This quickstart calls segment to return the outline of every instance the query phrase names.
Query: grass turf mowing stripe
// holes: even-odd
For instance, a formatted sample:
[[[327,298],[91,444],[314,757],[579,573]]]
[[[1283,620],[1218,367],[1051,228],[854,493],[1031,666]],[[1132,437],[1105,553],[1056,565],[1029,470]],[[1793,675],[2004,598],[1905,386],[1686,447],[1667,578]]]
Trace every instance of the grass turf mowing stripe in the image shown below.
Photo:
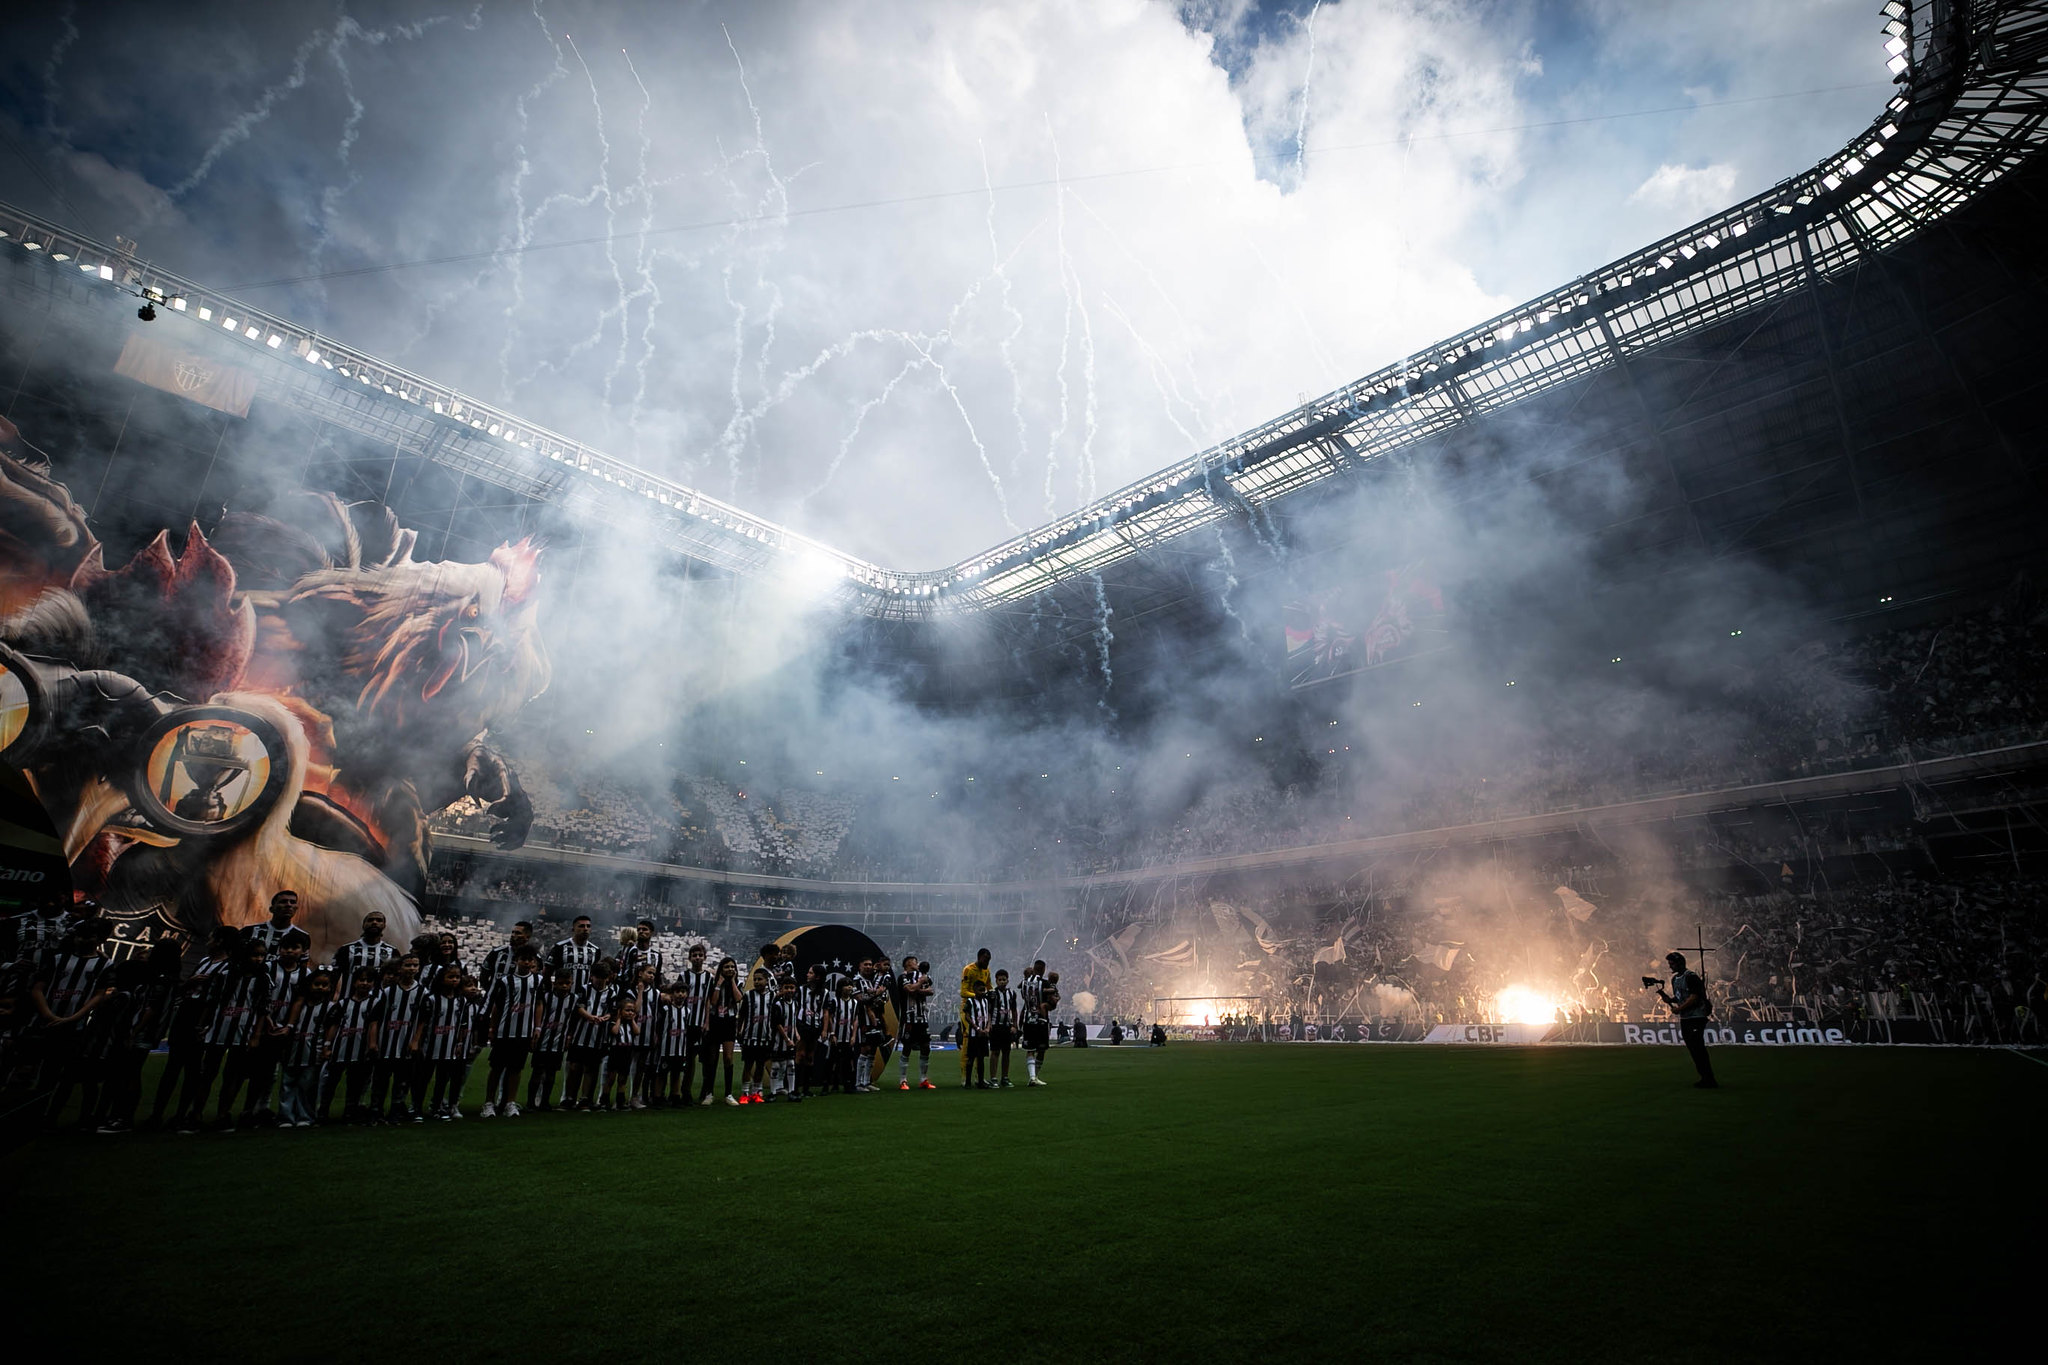
[[[1960,1347],[2008,1314],[2029,1234],[2012,1196],[2033,1185],[2048,1090],[1981,1052],[1910,1049],[1722,1049],[1723,1091],[1696,1093],[1677,1049],[1209,1046],[1055,1051],[1044,1090],[895,1092],[783,1106],[430,1123],[422,1129],[251,1132],[224,1137],[47,1137],[8,1163],[15,1285],[51,1274],[54,1293],[20,1302],[24,1326],[81,1311],[104,1347],[264,1360],[316,1351],[381,1359],[531,1355],[588,1360],[648,1349],[799,1360],[1016,1348],[1053,1360],[1204,1358],[1578,1359],[1686,1336],[1721,1354]]]

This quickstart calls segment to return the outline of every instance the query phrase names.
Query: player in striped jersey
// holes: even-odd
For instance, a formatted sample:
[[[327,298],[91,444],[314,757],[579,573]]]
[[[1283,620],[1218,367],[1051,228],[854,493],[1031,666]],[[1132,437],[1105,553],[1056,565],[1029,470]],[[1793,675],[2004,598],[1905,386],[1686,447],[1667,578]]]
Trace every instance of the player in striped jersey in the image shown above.
[[[781,1030],[773,1051],[770,1074],[770,1098],[780,1097],[799,1103],[802,1097],[798,1090],[796,1058],[800,1042],[797,1030],[798,1002],[798,988],[792,978],[778,980],[776,986],[777,1002],[781,1020]]]
[[[368,970],[358,970],[351,980],[347,998],[331,1005],[325,1017],[322,1056],[324,1064],[323,1089],[315,1118],[325,1121],[334,1090],[345,1082],[343,1117],[346,1122],[363,1122],[371,1118],[366,1105],[369,1095],[372,1064],[368,1037],[372,1014],[377,1002],[377,980]]]
[[[368,972],[374,985],[384,965],[398,955],[398,948],[383,940],[388,921],[382,912],[373,911],[362,916],[360,938],[343,945],[335,951],[330,963],[337,976],[337,1000],[351,995],[354,978]]]
[[[814,1086],[820,1083],[819,1072],[823,1054],[822,1032],[828,1006],[824,968],[815,963],[808,970],[802,984],[795,987],[792,1009],[796,1036],[794,1068],[800,1098],[811,1095]]]
[[[858,996],[857,981],[848,975],[840,980],[837,995],[829,1001],[830,1009],[826,1023],[825,1036],[827,1043],[828,1090],[835,1087],[845,1093],[854,1093],[856,1072],[855,1059],[859,1051],[864,1030],[864,1012]]]
[[[213,1016],[204,1034],[203,1084],[200,1098],[216,1073],[222,1075],[214,1125],[222,1131],[233,1131],[232,1107],[236,1093],[249,1078],[254,1066],[253,1057],[270,1005],[271,979],[267,962],[267,949],[262,941],[244,938],[240,963],[221,983]],[[195,1111],[188,1119],[195,1123],[198,1116]]]
[[[288,889],[275,892],[269,906],[270,919],[248,926],[243,934],[248,941],[261,943],[274,957],[287,945],[298,944],[310,954],[311,942],[308,932],[292,923],[300,905],[297,893]]]
[[[118,1030],[109,1030],[106,1069],[98,1115],[98,1132],[105,1134],[130,1132],[140,1096],[144,1063],[149,1053],[166,1033],[178,988],[182,957],[182,942],[168,935],[155,941],[147,955],[129,959],[125,966],[131,973],[132,1008]]]
[[[82,920],[60,901],[52,899],[7,920],[7,926],[13,937],[11,960],[27,964],[31,972],[44,960],[57,952]]]
[[[641,1029],[641,1018],[638,998],[630,989],[621,987],[608,1032],[605,1073],[601,1079],[599,1109],[622,1112],[631,1106],[638,1037]]]
[[[764,1085],[768,1068],[780,1030],[780,1016],[772,974],[766,967],[758,967],[754,971],[750,988],[742,998],[738,1019],[738,1029],[743,1064],[741,1104],[765,1102]]]
[[[658,961],[637,957],[632,976],[622,978],[622,995],[635,1004],[635,1026],[632,1036],[620,1039],[626,1048],[625,1061],[631,1069],[627,1078],[626,1107],[646,1109],[646,1096],[652,1082],[652,1052],[660,1021],[661,1003]]]
[[[205,1096],[193,1091],[202,1072],[203,1032],[212,1015],[215,992],[222,975],[233,966],[241,945],[240,936],[231,926],[217,925],[192,975],[180,985],[174,995],[167,1033],[168,1052],[152,1105],[150,1127],[162,1124],[179,1079],[185,1088],[176,1115],[197,1114]]]
[[[507,943],[492,949],[486,954],[478,976],[488,995],[502,982],[515,975],[518,950],[523,946],[530,944],[532,933],[531,921],[515,921],[511,928]]]
[[[1022,983],[1022,1021],[1020,1025],[1021,1040],[1025,1050],[1029,1085],[1037,1088],[1047,1085],[1041,1074],[1051,1041],[1051,1014],[1060,1001],[1057,973],[1047,974],[1043,960],[1034,960]]]
[[[987,1079],[987,1064],[990,1042],[991,1016],[988,988],[976,983],[967,1002],[967,1011],[963,1023],[963,1045],[972,1078],[963,1081],[963,1088],[992,1089]]]
[[[550,950],[549,964],[551,973],[566,970],[570,971],[578,988],[588,984],[594,967],[601,957],[599,945],[590,940],[591,921],[588,915],[578,915],[572,922],[572,932],[568,940],[557,941]]]
[[[687,1105],[689,1101],[688,1077],[690,1049],[689,1018],[680,984],[671,983],[661,994],[661,1010],[654,1051],[654,1062],[657,1072],[648,1101],[655,1105]]]
[[[990,1009],[990,1048],[992,1068],[998,1071],[994,1088],[1013,1088],[1008,1075],[1011,1049],[1015,1041],[1021,1008],[1020,993],[1009,986],[1009,972],[1002,970],[995,973],[995,985],[988,997]]]
[[[536,1030],[537,1009],[545,988],[539,970],[539,953],[528,940],[518,939],[510,973],[491,986],[486,1009],[492,1042],[485,1098],[479,1117],[519,1117],[520,1110],[516,1100],[520,1072],[524,1068]]]
[[[568,1041],[568,1076],[565,1092],[565,1108],[589,1112],[595,1109],[605,1050],[609,1043],[610,1027],[617,1005],[618,993],[612,984],[615,970],[610,962],[601,959],[592,966],[590,981],[579,990]]]
[[[266,1126],[277,1116],[270,1103],[285,1045],[286,1024],[299,991],[311,973],[306,964],[310,939],[286,937],[270,951],[271,998],[264,1022],[253,1049],[251,1078],[241,1121]]]
[[[37,1015],[36,1046],[41,1055],[38,1088],[51,1092],[47,1116],[54,1122],[73,1084],[85,1078],[90,1062],[88,1044],[93,1040],[89,1017],[114,996],[114,974],[101,949],[105,934],[103,923],[78,927],[55,953],[47,955],[31,980],[30,1001]]]
[[[693,1070],[701,1064],[705,1076],[704,1091],[708,1098],[711,1061],[706,1035],[715,974],[705,968],[707,949],[703,943],[694,943],[688,949],[686,969],[677,975],[675,983],[683,1011],[687,1051],[681,1085],[683,1103],[688,1103],[693,1091]]]
[[[732,1106],[739,1103],[733,1092],[733,1055],[737,1034],[739,1009],[744,993],[739,982],[738,965],[735,959],[728,957],[721,960],[715,972],[707,1010],[705,1072],[702,1104],[711,1103],[713,1078],[711,1066],[713,1055],[718,1057],[723,1075],[726,1102]]]
[[[419,1121],[419,1106],[424,1100],[425,1078],[419,1064],[408,1053],[409,1042],[428,989],[420,983],[421,960],[409,951],[398,958],[389,984],[382,987],[370,1021],[369,1050],[374,1059],[372,1108],[388,1122],[398,1122],[401,1107],[406,1117]]]
[[[450,1121],[459,1096],[460,1078],[466,1063],[469,1028],[474,1012],[474,1003],[463,992],[463,975],[460,967],[452,964],[439,968],[430,996],[419,1006],[409,1046],[410,1055],[431,1069],[432,1089],[427,1108],[438,1120]],[[422,1122],[424,1116],[416,1113],[413,1122]]]
[[[962,1077],[963,1087],[969,1084],[970,1061],[966,1045],[971,1031],[969,1024],[969,1003],[977,995],[985,992],[991,984],[989,965],[992,955],[991,949],[983,948],[978,950],[975,960],[963,967],[960,982],[960,1009],[959,1032]]]
[[[335,978],[329,969],[318,969],[306,977],[299,987],[284,1024],[281,1058],[282,1070],[279,1094],[279,1127],[312,1127],[321,1092],[326,1017],[333,1000]]]
[[[655,969],[657,985],[665,980],[667,964],[663,953],[652,945],[654,926],[651,920],[643,918],[636,923],[633,943],[624,945],[619,958],[620,980],[624,982],[636,981],[639,967],[650,963]]]
[[[568,1037],[573,1024],[578,997],[572,974],[563,970],[552,977],[535,1010],[535,1030],[531,1055],[533,1068],[527,1091],[528,1106],[544,1112],[553,1106],[548,1097],[562,1068]]]
[[[899,1090],[909,1090],[908,1074],[911,1054],[914,1049],[919,1055],[919,1089],[937,1089],[929,1079],[930,1049],[930,1000],[935,990],[928,971],[915,955],[904,957],[898,980],[902,995],[898,1043],[900,1051]]]

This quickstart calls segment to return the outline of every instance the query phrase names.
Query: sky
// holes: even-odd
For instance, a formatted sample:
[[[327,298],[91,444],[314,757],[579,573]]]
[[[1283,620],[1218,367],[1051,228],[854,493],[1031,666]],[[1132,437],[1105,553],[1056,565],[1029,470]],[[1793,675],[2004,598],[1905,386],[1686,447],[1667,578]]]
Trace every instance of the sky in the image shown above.
[[[1800,171],[1868,124],[1888,93],[1873,0],[1493,3],[1387,0],[1260,6],[1221,0],[1050,4],[278,3],[61,4],[0,20],[0,197],[107,239],[119,232],[169,268],[892,568],[937,568],[1057,515]]]

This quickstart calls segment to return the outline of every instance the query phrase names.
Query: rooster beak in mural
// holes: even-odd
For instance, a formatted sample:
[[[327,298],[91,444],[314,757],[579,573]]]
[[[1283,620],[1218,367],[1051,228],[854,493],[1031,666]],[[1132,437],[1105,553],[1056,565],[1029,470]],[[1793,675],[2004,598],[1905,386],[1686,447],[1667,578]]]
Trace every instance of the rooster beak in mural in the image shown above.
[[[459,620],[443,624],[436,639],[442,662],[422,686],[422,700],[431,701],[452,681],[467,682],[476,672],[487,664],[495,650],[490,630],[472,625],[465,625]],[[468,609],[472,613],[477,609],[473,606]]]

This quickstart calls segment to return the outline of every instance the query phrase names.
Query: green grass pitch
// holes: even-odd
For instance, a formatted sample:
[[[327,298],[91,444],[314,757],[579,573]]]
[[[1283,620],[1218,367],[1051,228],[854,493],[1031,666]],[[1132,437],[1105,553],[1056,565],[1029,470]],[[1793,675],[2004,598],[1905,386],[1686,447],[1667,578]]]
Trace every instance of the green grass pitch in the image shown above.
[[[1697,1093],[1677,1049],[1186,1045],[1054,1052],[1043,1091],[885,1093],[778,1106],[481,1121],[472,1117],[425,1128],[39,1138],[5,1163],[15,1340],[71,1339],[91,1358],[328,1359],[964,1359],[987,1352],[1034,1361],[1616,1359],[1709,1353],[1716,1359],[1897,1358],[1925,1348],[1958,1359],[1987,1352],[2039,1276],[2041,1138],[2048,1113],[2048,1066],[2025,1054],[1936,1049],[1721,1049],[1722,1091]]]

